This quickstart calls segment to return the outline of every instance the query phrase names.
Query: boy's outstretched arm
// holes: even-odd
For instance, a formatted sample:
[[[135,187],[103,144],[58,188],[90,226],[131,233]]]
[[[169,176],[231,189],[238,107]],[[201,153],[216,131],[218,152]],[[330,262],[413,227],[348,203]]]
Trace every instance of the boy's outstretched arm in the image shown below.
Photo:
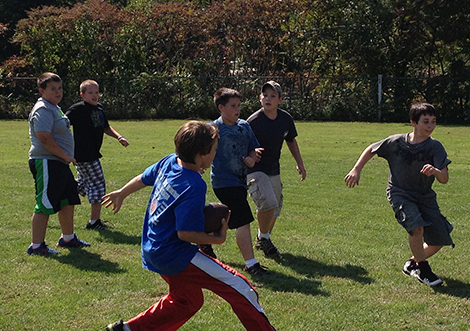
[[[125,137],[120,135],[115,129],[110,126],[107,129],[106,127],[103,131],[109,136],[118,139],[119,142],[125,147],[126,147],[130,144],[129,143]]]
[[[102,197],[103,201],[100,203],[107,208],[112,205],[112,210],[116,213],[119,211],[125,198],[132,193],[137,191],[147,186],[142,182],[141,178],[141,174],[131,180],[120,189],[112,192]]]
[[[439,169],[435,167],[430,164],[425,164],[420,172],[426,175],[427,176],[435,176],[435,177],[440,183],[445,184],[447,183],[449,179],[448,170],[447,166],[442,169]]]
[[[303,162],[298,145],[298,144],[295,138],[290,142],[285,141],[291,153],[295,160],[296,160],[297,164],[296,168],[299,173],[301,176],[301,181],[305,180],[306,176],[306,170],[303,164]]]
[[[355,165],[349,173],[345,176],[344,181],[346,182],[347,186],[351,188],[359,184],[360,176],[360,174],[362,170],[365,165],[375,154],[372,153],[372,145],[371,145],[365,149],[358,160]]]

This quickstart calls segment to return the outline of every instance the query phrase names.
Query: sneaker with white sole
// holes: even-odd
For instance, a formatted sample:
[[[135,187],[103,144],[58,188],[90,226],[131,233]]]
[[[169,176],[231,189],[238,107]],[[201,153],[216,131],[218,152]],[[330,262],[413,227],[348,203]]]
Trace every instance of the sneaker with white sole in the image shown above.
[[[76,234],[74,234],[74,238],[68,241],[65,241],[63,237],[61,237],[56,245],[57,247],[68,248],[77,248],[86,247],[90,246],[90,243],[84,241],[78,238]]]
[[[97,219],[93,224],[90,222],[87,223],[86,228],[86,229],[99,230],[105,229],[109,229],[114,228],[104,223],[107,221],[102,221],[101,219]]]
[[[251,267],[248,268],[245,264],[244,271],[252,275],[257,276],[267,275],[271,273],[266,269],[268,268],[259,264],[261,263],[258,262]]]
[[[106,330],[109,331],[125,331],[130,330],[126,324],[123,320],[121,320],[116,322],[115,322],[106,326]]]
[[[434,286],[438,286],[442,285],[442,281],[438,276],[433,273],[429,264],[428,261],[422,261],[418,263],[418,269],[411,275],[413,275],[418,278],[419,281],[424,284],[432,287]]]
[[[263,250],[265,257],[270,258],[275,258],[280,256],[280,252],[270,239],[260,238],[257,237],[254,246],[255,248]]]
[[[29,246],[26,253],[29,255],[42,255],[44,256],[52,254],[60,254],[61,252],[50,248],[43,242],[38,248],[34,249],[33,249],[32,245]]]
[[[403,274],[408,275],[413,275],[414,277],[414,274],[418,268],[418,266],[415,260],[411,258],[405,262],[405,263],[402,270]]]

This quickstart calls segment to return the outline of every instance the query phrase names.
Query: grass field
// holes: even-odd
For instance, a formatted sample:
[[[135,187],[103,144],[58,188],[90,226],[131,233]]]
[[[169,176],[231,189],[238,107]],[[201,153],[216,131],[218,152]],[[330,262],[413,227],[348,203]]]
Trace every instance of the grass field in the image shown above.
[[[445,286],[434,289],[421,284],[414,278],[403,276],[400,269],[410,255],[407,243],[407,234],[396,222],[385,196],[388,170],[386,160],[374,157],[364,169],[360,185],[353,189],[346,188],[343,179],[366,146],[391,134],[410,131],[412,126],[404,124],[333,123],[297,123],[299,134],[298,140],[307,170],[307,181],[300,182],[293,160],[285,146],[281,161],[285,200],[283,212],[276,225],[272,240],[282,252],[282,258],[277,261],[266,259],[256,250],[256,257],[273,272],[269,277],[252,279],[260,296],[260,301],[273,325],[280,331],[321,330],[468,330],[470,323],[470,271],[469,256],[470,223],[468,197],[470,158],[470,127],[438,126],[433,135],[444,144],[451,160],[449,184],[434,184],[442,211],[454,225],[455,249],[447,247],[430,260],[433,269],[444,281]],[[121,318],[127,320],[148,307],[167,291],[167,285],[159,276],[142,268],[140,258],[140,237],[142,221],[150,189],[141,190],[130,197],[116,216],[110,210],[103,210],[102,218],[114,225],[114,229],[100,232],[84,230],[91,208],[85,199],[75,210],[76,233],[93,246],[80,250],[63,250],[59,256],[47,258],[24,254],[31,240],[30,219],[34,203],[33,181],[27,163],[29,145],[27,121],[0,121],[0,298],[0,331],[35,330],[103,330],[106,324]],[[102,148],[103,164],[109,191],[120,187],[151,164],[173,151],[173,136],[182,121],[137,121],[133,122],[112,122],[113,127],[126,136],[132,145],[125,149],[113,139],[106,137]],[[227,331],[244,330],[226,302],[209,292],[205,292],[205,305],[181,330]],[[241,271],[244,265],[231,231],[224,245],[215,247],[218,258]],[[50,218],[45,242],[54,247],[61,233],[57,217]],[[206,201],[217,201],[209,185]],[[253,223],[252,234],[257,229]]]

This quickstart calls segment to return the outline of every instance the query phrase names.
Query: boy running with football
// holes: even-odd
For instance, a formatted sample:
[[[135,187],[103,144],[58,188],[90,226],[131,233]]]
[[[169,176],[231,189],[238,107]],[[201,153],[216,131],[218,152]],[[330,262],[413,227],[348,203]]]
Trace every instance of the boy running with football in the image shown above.
[[[264,330],[269,331],[275,330],[270,324],[258,302],[258,294],[246,278],[235,270],[215,259],[199,251],[199,244],[221,244],[225,241],[229,218],[223,221],[221,230],[213,234],[204,233],[204,216],[203,212],[207,186],[201,175],[202,171],[210,167],[217,149],[218,131],[215,126],[196,121],[190,121],[183,125],[175,135],[175,154],[171,154],[163,158],[130,181],[119,190],[109,193],[103,197],[103,205],[112,207],[115,213],[119,211],[125,198],[130,194],[148,186],[153,186],[144,219],[142,238],[142,255],[143,267],[159,274],[169,285],[169,293],[148,309],[126,322],[119,321],[107,326],[107,331],[177,330],[200,309],[204,301],[202,289],[208,289],[225,299],[230,305],[246,329],[252,331]]]

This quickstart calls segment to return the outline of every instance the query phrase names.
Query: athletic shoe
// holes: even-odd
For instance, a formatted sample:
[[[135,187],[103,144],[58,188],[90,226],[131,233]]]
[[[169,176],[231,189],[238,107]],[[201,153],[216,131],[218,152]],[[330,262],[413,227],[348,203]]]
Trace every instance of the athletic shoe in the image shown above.
[[[68,241],[65,241],[63,237],[61,237],[56,245],[57,247],[68,248],[77,248],[86,247],[90,246],[90,243],[84,241],[78,238],[76,234],[74,234],[74,238]]]
[[[113,227],[103,223],[107,222],[105,221],[100,220],[102,219],[97,219],[95,223],[91,224],[90,222],[87,223],[86,228],[87,229],[99,230],[106,229],[110,229]]]
[[[407,260],[403,267],[403,271],[402,269],[403,274],[408,275],[413,275],[413,277],[415,273],[418,268],[418,266],[415,260],[411,258]]]
[[[438,286],[442,285],[442,281],[438,276],[433,273],[429,264],[428,261],[423,261],[418,263],[418,269],[416,269],[415,273],[411,274],[418,278],[419,281],[424,284],[430,286]]]
[[[216,255],[213,250],[211,244],[200,244],[200,250],[206,254],[214,258],[215,259],[217,259]]]
[[[106,326],[106,330],[109,331],[125,331],[124,327],[125,325],[123,321],[124,320],[120,320],[120,321],[115,322]]]
[[[29,255],[43,255],[43,256],[51,254],[60,254],[61,252],[50,248],[43,242],[38,248],[34,249],[33,249],[32,245],[29,246],[26,253]]]
[[[267,258],[275,258],[280,256],[280,252],[270,239],[260,238],[257,237],[254,247],[263,250],[264,253]],[[257,246],[258,244],[259,248]]]
[[[252,275],[261,276],[270,274],[266,267],[262,266],[259,262],[249,268],[245,265],[244,270],[246,272]]]

